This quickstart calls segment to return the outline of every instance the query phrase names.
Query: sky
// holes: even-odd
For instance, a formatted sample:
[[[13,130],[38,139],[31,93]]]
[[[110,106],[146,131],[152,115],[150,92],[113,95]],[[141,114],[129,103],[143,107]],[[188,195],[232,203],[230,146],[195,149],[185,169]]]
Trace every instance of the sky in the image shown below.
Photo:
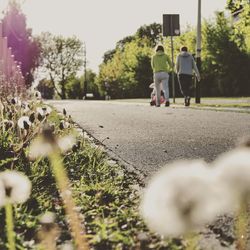
[[[162,14],[180,14],[180,18],[181,32],[188,24],[195,26],[197,22],[197,6],[198,0],[19,0],[22,4],[22,10],[27,18],[27,26],[32,29],[34,36],[43,32],[48,31],[54,34],[59,34],[65,36],[76,36],[86,44],[87,60],[87,67],[98,73],[98,65],[101,64],[104,53],[109,50],[115,48],[116,42],[129,35],[133,35],[140,26],[144,25],[148,25],[155,22],[162,23]],[[227,0],[202,0],[202,18],[214,18],[214,12],[224,10]],[[6,7],[9,0],[0,0],[0,14]]]

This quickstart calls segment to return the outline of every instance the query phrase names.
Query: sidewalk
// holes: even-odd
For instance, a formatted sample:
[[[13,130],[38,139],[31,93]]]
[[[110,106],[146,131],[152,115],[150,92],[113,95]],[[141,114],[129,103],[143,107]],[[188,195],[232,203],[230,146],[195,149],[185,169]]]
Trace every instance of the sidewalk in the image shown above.
[[[201,103],[196,105],[195,101],[195,97],[191,99],[191,103],[189,107],[184,107],[184,103],[183,105],[184,99],[182,98],[175,98],[175,103],[173,103],[173,99],[171,97],[170,99],[171,107],[176,108],[187,108],[202,109],[211,110],[222,111],[237,112],[250,113],[250,97],[242,97],[238,98],[201,98]],[[116,100],[112,100],[112,102],[127,103],[143,105],[149,105],[150,99],[118,99]]]

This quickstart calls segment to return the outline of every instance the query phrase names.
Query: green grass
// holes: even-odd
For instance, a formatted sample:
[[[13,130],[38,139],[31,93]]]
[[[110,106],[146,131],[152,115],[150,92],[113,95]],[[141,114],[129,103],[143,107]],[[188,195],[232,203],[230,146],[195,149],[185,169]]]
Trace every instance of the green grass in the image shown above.
[[[244,109],[244,108],[248,109],[250,106],[250,97],[201,97],[201,102],[200,104],[196,104],[194,98],[192,98],[191,105],[192,106],[197,107],[201,107],[222,108],[240,108]],[[140,98],[136,99],[121,99],[111,100],[111,102],[133,103],[144,104],[149,104],[150,98]],[[174,104],[172,98],[170,98],[172,105],[183,105],[183,98],[177,98],[176,97],[175,102]]]

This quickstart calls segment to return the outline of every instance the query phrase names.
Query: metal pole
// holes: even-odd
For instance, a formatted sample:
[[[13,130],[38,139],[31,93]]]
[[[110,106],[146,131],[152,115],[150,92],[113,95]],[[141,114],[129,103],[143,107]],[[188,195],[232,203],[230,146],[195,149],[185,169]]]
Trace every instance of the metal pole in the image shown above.
[[[87,74],[86,63],[86,44],[84,41],[84,79],[83,94],[83,99],[87,99],[87,77],[86,72]]]
[[[201,0],[198,0],[198,10],[197,27],[197,36],[196,53],[196,59],[197,67],[200,73],[201,71]],[[196,86],[195,97],[195,101],[196,103],[200,103],[201,93],[201,87],[200,83],[196,78]]]
[[[173,103],[175,103],[175,88],[174,73],[174,55],[173,40],[173,24],[172,15],[170,20],[171,30],[171,50],[172,66],[172,89],[173,99]]]

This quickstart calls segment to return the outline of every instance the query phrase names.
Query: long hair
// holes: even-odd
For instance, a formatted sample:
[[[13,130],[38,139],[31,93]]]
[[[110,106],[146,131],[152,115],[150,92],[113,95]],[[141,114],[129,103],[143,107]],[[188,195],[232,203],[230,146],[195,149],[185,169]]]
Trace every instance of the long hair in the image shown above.
[[[157,45],[156,49],[156,53],[157,51],[161,51],[164,52],[164,47],[161,45]]]

